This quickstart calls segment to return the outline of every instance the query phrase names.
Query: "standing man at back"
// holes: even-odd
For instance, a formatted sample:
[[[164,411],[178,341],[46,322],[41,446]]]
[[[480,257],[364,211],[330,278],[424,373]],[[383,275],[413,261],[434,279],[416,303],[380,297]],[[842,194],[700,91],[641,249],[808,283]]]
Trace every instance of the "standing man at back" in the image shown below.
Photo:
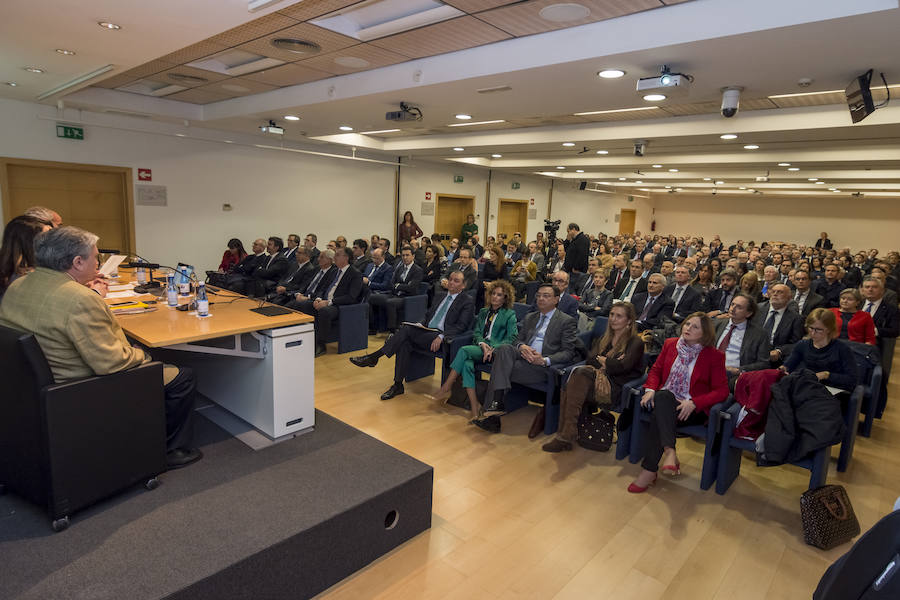
[[[569,223],[567,230],[566,255],[563,266],[563,270],[570,274],[574,272],[582,273],[586,273],[588,268],[588,261],[590,249],[590,240],[585,234],[581,232],[579,226],[575,223]]]

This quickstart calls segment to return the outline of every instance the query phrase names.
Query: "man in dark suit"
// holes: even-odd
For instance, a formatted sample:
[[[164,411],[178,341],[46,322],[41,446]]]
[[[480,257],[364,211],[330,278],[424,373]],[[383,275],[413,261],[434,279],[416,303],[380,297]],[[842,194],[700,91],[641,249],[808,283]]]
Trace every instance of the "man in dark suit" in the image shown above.
[[[643,265],[641,259],[636,258],[631,261],[628,278],[621,278],[618,285],[613,290],[614,302],[617,300],[630,302],[633,294],[647,291],[646,280],[642,277],[643,273]]]
[[[593,275],[599,267],[598,263],[598,259],[591,257],[588,262],[588,272],[582,274],[576,273],[571,275],[568,291],[571,294],[578,297],[584,296],[589,290],[593,288]],[[607,280],[604,276],[604,282]]]
[[[398,259],[390,253],[390,240],[386,238],[379,238],[379,246],[383,253],[384,259],[387,263],[393,267]]]
[[[291,301],[294,297],[294,293],[306,287],[314,276],[317,270],[316,266],[309,258],[308,250],[304,247],[297,247],[295,254],[295,264],[276,285],[275,289],[268,294],[267,300],[275,304],[284,305]]]
[[[703,295],[690,285],[690,272],[688,268],[682,264],[674,268],[674,280],[672,284],[666,287],[663,293],[673,301],[673,310],[672,319],[680,324],[686,316],[702,309],[703,305]]]
[[[272,290],[288,270],[291,264],[283,254],[284,242],[280,237],[272,236],[268,240],[267,248],[269,256],[259,264],[252,274],[252,282],[247,282],[245,290],[252,296],[264,296],[268,291]]]
[[[614,292],[620,281],[624,279],[627,280],[629,273],[624,253],[614,257],[612,268],[609,275],[606,286],[608,289]]]
[[[757,305],[754,299],[740,292],[733,298],[729,312],[730,318],[715,321],[716,339],[716,347],[726,355],[726,369],[728,376],[730,389],[734,391],[734,384],[741,372],[769,368],[770,346],[763,329],[752,324],[751,320],[757,311]]]
[[[818,281],[813,290],[823,298],[823,306],[827,308],[834,308],[839,307],[839,300],[840,292],[843,291],[844,287],[840,279],[840,268],[834,264],[830,264],[825,267],[824,275],[824,279]]]
[[[518,246],[514,241],[510,241],[506,246],[505,260],[507,264],[510,268],[518,262],[522,258],[522,253],[518,251]]]
[[[355,239],[352,244],[352,250],[354,258],[352,263],[351,263],[354,268],[361,273],[365,273],[372,260],[368,253],[368,242],[363,239]]]
[[[334,263],[335,252],[329,249],[325,249],[319,253],[318,262],[319,267],[307,285],[298,289],[293,295],[293,297],[285,306],[294,310],[300,310],[304,303],[309,302],[327,295],[329,288],[335,277],[338,270]]]
[[[334,253],[335,266],[337,270],[331,282],[324,294],[298,303],[298,310],[315,317],[316,357],[326,354],[326,342],[330,337],[332,329],[339,316],[339,306],[359,303],[362,295],[362,275],[349,264],[352,258],[352,250],[345,247],[337,249]]]
[[[243,293],[246,287],[246,283],[256,269],[267,257],[265,253],[266,247],[266,240],[259,238],[252,243],[252,253],[247,255],[227,276],[223,287],[238,293]]]
[[[500,431],[500,421],[498,413],[502,413],[504,396],[513,381],[526,384],[546,381],[548,368],[551,364],[567,365],[578,359],[577,342],[577,320],[557,310],[559,290],[548,284],[544,284],[536,291],[537,310],[526,315],[514,344],[500,346],[494,350],[493,366],[486,397],[485,418],[474,422],[481,428],[494,433]],[[535,423],[544,421],[540,410]],[[532,431],[537,428],[533,424]]]
[[[862,290],[864,300],[861,310],[871,313],[876,329],[876,339],[881,355],[883,372],[881,393],[876,411],[876,416],[880,417],[883,412],[887,397],[887,390],[886,385],[890,376],[896,339],[900,333],[900,311],[895,303],[890,302],[884,294],[884,285],[879,277],[868,276],[863,279]]]
[[[797,305],[800,316],[805,319],[813,309],[824,306],[824,300],[822,296],[811,290],[811,279],[809,273],[803,270],[797,270],[794,275],[793,282],[795,288],[793,298]]]
[[[320,251],[316,246],[317,244],[317,235],[313,233],[308,233],[304,239],[304,245],[307,249],[309,253],[310,261],[317,264]]]
[[[550,285],[557,291],[558,295],[557,309],[577,320],[578,318],[578,302],[573,296],[568,293],[569,281],[569,274],[564,271],[558,271],[552,275]],[[536,298],[531,307],[530,312],[534,312],[539,310],[539,304]]]
[[[671,319],[674,305],[672,299],[663,293],[665,277],[658,273],[650,275],[647,280],[647,291],[634,294],[631,301],[638,316],[636,324],[639,331],[655,328],[662,325],[665,319]]]
[[[437,295],[433,305],[421,322],[424,328],[407,325],[400,327],[397,332],[389,337],[382,348],[373,353],[350,358],[351,363],[360,367],[374,367],[382,356],[390,357],[396,355],[393,384],[380,396],[383,401],[405,393],[403,382],[407,374],[410,353],[413,348],[424,349],[436,352],[441,348],[445,336],[452,337],[471,330],[474,318],[474,303],[471,297],[463,292],[464,280],[462,273],[457,270],[448,275],[448,289],[446,294]]]
[[[300,246],[301,241],[299,235],[295,234],[289,234],[287,238],[287,247],[283,251],[283,255],[287,258],[289,262],[295,260],[296,249]]]
[[[563,266],[563,270],[570,274],[574,272],[584,273],[587,272],[590,246],[590,239],[582,232],[576,223],[569,223],[567,230],[566,254]]]
[[[450,240],[449,250],[447,250],[446,257],[448,265],[452,265],[459,256],[459,242],[458,238],[454,238]]]
[[[363,283],[373,292],[387,291],[391,289],[393,276],[393,267],[384,259],[383,250],[380,248],[376,248],[371,252],[372,262],[367,268],[367,272],[364,273]]]
[[[769,358],[770,366],[774,368],[780,365],[790,354],[794,346],[805,334],[804,320],[791,306],[791,292],[789,287],[783,284],[774,284],[770,290],[769,301],[761,303],[753,320],[754,325],[762,328],[768,337],[771,349]]]
[[[470,248],[473,256],[475,260],[480,259],[484,252],[484,248],[479,242],[479,238],[478,234],[473,234],[470,239]]]
[[[441,288],[445,289],[449,289],[448,282],[449,274],[455,271],[463,273],[465,289],[466,291],[472,289],[477,282],[478,276],[477,261],[473,258],[472,249],[464,247],[459,250],[459,257],[450,267],[447,277],[441,279],[436,285],[436,291],[441,291]]]
[[[373,294],[369,298],[368,302],[370,307],[370,330],[375,331],[375,321],[378,311],[384,311],[386,315],[386,326],[391,332],[398,328],[399,314],[404,304],[404,297],[418,294],[419,285],[422,281],[424,274],[421,268],[415,264],[411,246],[404,246],[401,250],[401,260],[394,270],[390,288]]]

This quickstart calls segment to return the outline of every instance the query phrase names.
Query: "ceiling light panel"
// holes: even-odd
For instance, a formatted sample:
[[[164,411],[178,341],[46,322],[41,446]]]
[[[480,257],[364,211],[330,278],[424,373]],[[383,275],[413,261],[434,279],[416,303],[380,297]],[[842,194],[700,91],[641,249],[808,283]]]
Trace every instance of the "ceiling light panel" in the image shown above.
[[[315,25],[363,41],[368,41],[423,27],[464,15],[464,12],[436,0],[374,0],[354,5],[350,7],[311,21]]]
[[[472,16],[464,16],[421,28],[374,40],[369,43],[411,58],[421,58],[470,48],[511,38],[511,35]]]
[[[188,89],[187,86],[150,80],[141,80],[125,86],[117,88],[117,90],[149,96],[158,97],[167,96]]]
[[[446,125],[449,127],[463,127],[483,125],[492,124],[505,123],[505,120],[499,119],[501,120],[494,120],[471,122],[455,123]]]
[[[243,50],[235,49],[230,49],[205,59],[189,63],[187,66],[228,76],[237,76],[272,68],[286,62],[281,60],[264,56]]]

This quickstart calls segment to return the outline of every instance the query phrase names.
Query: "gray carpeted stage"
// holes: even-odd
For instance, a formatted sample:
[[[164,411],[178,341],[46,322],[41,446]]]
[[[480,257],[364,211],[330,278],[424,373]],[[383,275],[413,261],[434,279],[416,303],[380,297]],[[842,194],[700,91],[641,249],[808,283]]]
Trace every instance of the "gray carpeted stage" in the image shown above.
[[[248,599],[303,598],[315,595],[431,526],[432,468],[317,410],[315,431],[255,452],[201,416],[197,418],[196,440],[206,456],[200,463],[161,475],[162,486],[150,492],[139,486],[73,516],[71,527],[59,534],[52,533],[45,512],[11,494],[0,497],[0,598],[57,599]]]

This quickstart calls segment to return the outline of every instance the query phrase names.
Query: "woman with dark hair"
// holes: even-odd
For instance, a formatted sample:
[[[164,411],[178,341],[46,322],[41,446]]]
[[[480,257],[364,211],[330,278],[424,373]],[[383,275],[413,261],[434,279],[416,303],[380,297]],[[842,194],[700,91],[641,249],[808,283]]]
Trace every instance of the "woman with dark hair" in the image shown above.
[[[484,302],[486,296],[485,291],[489,283],[498,280],[504,280],[508,279],[508,266],[505,259],[505,255],[495,246],[492,246],[488,249],[486,249],[482,257],[484,264],[483,268],[478,271],[478,287],[476,293],[476,307]]]
[[[813,281],[824,278],[824,267],[822,258],[817,255],[811,259],[810,264],[810,274]]]
[[[410,242],[413,239],[417,239],[423,236],[423,232],[415,222],[411,211],[406,211],[403,216],[403,219],[398,228],[398,233],[399,247]]]
[[[808,335],[797,343],[780,369],[787,373],[803,368],[813,371],[819,381],[825,385],[851,392],[856,385],[858,378],[855,359],[852,351],[847,344],[838,341],[839,331],[835,316],[828,308],[814,308],[807,317],[805,323]]]
[[[708,263],[711,269],[712,275],[712,279],[715,286],[719,286],[719,275],[722,270],[722,261],[716,257],[709,260]]]
[[[224,254],[218,270],[219,273],[230,273],[247,255],[247,254],[240,239],[233,238],[228,241],[227,248]]]
[[[679,337],[666,339],[660,354],[649,371],[640,406],[653,409],[649,423],[645,426],[642,471],[627,490],[632,493],[642,493],[656,481],[658,469],[671,476],[680,475],[680,465],[676,453],[676,427],[679,421],[685,424],[700,424],[706,421],[712,406],[725,400],[729,393],[724,354],[715,348],[715,330],[711,319],[702,312],[696,312],[686,317]],[[659,466],[660,458],[664,463]]]
[[[35,266],[34,240],[37,235],[52,227],[48,224],[34,218],[26,216],[18,216],[11,220],[5,227],[0,252],[0,297],[5,292],[9,285],[17,278],[34,270]]]
[[[509,281],[497,280],[487,285],[486,304],[475,317],[473,344],[460,348],[451,365],[451,370],[445,382],[433,396],[437,401],[449,398],[454,381],[462,374],[463,385],[469,399],[472,422],[480,418],[482,408],[476,396],[474,366],[475,362],[491,362],[494,349],[501,345],[514,343],[518,335],[516,316],[512,307],[514,300],[514,291]]]
[[[706,296],[713,287],[713,278],[712,269],[709,264],[703,264],[698,269],[697,274],[691,283],[691,287],[698,291],[702,296]]]
[[[629,301],[613,305],[609,312],[607,329],[603,335],[593,339],[586,364],[575,368],[572,372],[565,388],[561,393],[558,432],[554,439],[542,446],[542,450],[553,453],[572,450],[577,434],[577,422],[585,402],[594,398],[596,376],[605,376],[610,382],[610,400],[615,407],[619,405],[624,384],[640,376],[645,344],[637,332],[635,308]],[[632,414],[628,410],[628,415],[620,417],[628,420]]]

